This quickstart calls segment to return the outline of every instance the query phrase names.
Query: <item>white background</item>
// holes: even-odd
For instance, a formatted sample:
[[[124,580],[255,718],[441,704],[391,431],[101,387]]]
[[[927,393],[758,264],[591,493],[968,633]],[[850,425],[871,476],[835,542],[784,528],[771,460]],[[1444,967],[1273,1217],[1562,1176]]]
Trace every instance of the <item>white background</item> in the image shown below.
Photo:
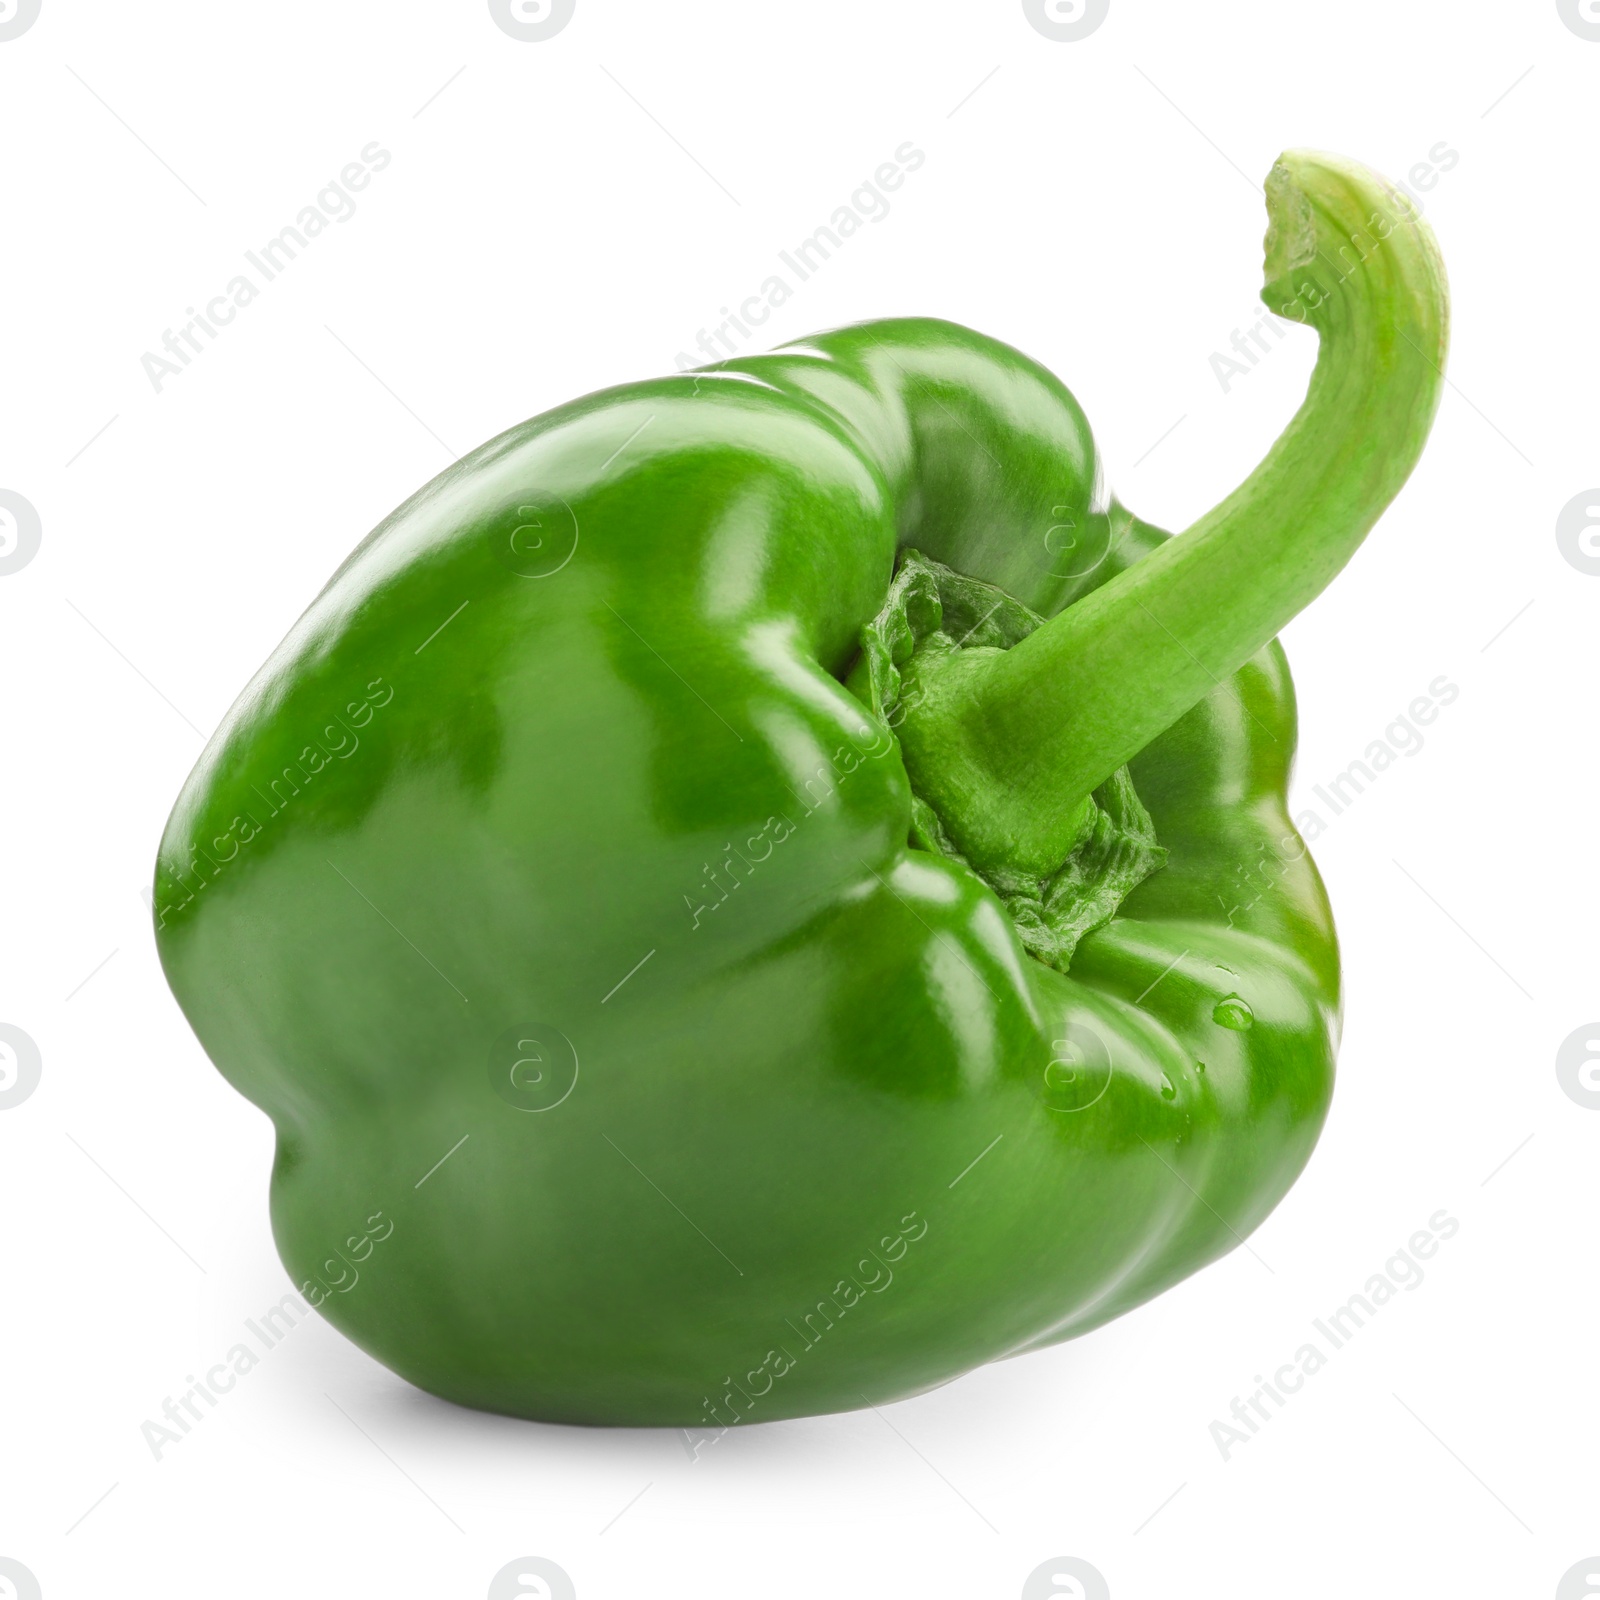
[[[38,508],[41,551],[0,583],[5,776],[0,1018],[38,1043],[42,1083],[0,1120],[0,1555],[27,1565],[45,1596],[480,1596],[516,1556],[559,1562],[581,1597],[1015,1596],[1051,1557],[1092,1562],[1115,1597],[1553,1596],[1572,1565],[1600,1551],[1594,1230],[1600,1112],[1563,1093],[1554,1066],[1560,1041],[1597,1016],[1592,681],[1600,579],[1562,559],[1554,529],[1561,507],[1598,481],[1593,300],[1599,47],[1565,25],[1555,4],[1117,0],[1091,38],[1053,43],[1015,4],[585,0],[557,38],[517,43],[477,4],[44,4],[37,24],[0,48],[0,483]],[[270,1125],[209,1067],[158,973],[145,898],[160,826],[208,731],[352,543],[455,453],[588,389],[664,371],[908,139],[927,161],[746,349],[880,314],[939,314],[1014,342],[1061,374],[1088,410],[1120,495],[1145,517],[1181,529],[1244,476],[1300,401],[1314,348],[1302,331],[1224,393],[1210,361],[1257,312],[1264,175],[1284,145],[1323,146],[1403,177],[1442,142],[1460,157],[1422,196],[1454,280],[1453,379],[1416,477],[1332,590],[1286,633],[1304,724],[1295,805],[1331,820],[1314,847],[1340,920],[1349,991],[1339,1090],[1307,1173],[1245,1250],[1104,1330],[887,1410],[739,1429],[695,1462],[673,1432],[579,1430],[477,1415],[419,1395],[312,1318],[157,1463],[139,1427],[289,1288],[267,1232]],[[159,395],[140,361],[374,139],[393,154],[349,220],[332,226]],[[1258,1435],[1224,1461],[1209,1429],[1443,1207],[1460,1232]],[[1442,673],[1460,698],[1337,819],[1314,796]]]

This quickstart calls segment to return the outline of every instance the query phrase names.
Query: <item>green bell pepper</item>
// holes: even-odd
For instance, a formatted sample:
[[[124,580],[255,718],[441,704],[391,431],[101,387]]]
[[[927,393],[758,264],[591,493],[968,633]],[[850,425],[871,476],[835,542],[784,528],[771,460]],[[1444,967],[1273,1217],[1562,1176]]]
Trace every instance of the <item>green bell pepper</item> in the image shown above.
[[[1446,282],[1433,238],[1407,199],[1360,166],[1291,152],[1267,180],[1266,305],[1319,331],[1321,351],[1303,408],[1246,483],[1175,539],[1111,499],[1085,416],[1053,375],[1008,346],[940,320],[888,320],[580,399],[500,435],[434,479],[355,549],[234,706],[181,793],[160,847],[155,911],[169,984],[216,1067],[276,1124],[271,1214],[279,1250],[301,1292],[362,1348],[423,1389],[473,1407],[563,1422],[714,1427],[891,1401],[1104,1324],[1233,1248],[1270,1212],[1307,1161],[1329,1105],[1341,1002],[1334,928],[1319,877],[1285,810],[1296,710],[1277,630],[1330,582],[1410,473],[1436,410],[1447,340]]]

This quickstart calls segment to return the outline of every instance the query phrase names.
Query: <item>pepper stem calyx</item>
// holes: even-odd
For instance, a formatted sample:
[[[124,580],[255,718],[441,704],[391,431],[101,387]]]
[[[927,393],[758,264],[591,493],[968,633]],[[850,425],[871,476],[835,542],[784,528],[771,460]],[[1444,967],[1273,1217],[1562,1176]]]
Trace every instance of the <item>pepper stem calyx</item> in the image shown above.
[[[1438,404],[1448,341],[1448,297],[1444,268],[1431,231],[1407,196],[1359,164],[1309,151],[1281,156],[1267,181],[1264,302],[1276,314],[1317,328],[1321,348],[1305,401],[1267,455],[1241,486],[1189,527],[1003,652],[962,651],[941,672],[930,671],[900,733],[908,768],[962,852],[978,867],[1054,873],[1075,845],[1088,798],[1122,766],[1254,655],[1341,570],[1415,467]]]

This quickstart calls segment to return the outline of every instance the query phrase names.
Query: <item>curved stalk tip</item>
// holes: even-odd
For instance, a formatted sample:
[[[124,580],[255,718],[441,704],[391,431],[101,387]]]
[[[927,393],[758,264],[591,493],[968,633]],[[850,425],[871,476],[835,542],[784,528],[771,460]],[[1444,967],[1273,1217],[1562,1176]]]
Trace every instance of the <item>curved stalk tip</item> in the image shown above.
[[[1276,443],[1242,485],[1188,528],[1005,652],[949,657],[946,683],[931,682],[901,732],[912,778],[974,864],[1048,873],[1059,866],[1072,844],[1085,797],[1269,641],[1333,579],[1404,483],[1422,451],[1440,395],[1448,337],[1448,296],[1444,268],[1432,233],[1408,198],[1367,168],[1335,156],[1299,150],[1282,155],[1268,178],[1263,300],[1273,312],[1317,329],[1321,347],[1305,400]]]

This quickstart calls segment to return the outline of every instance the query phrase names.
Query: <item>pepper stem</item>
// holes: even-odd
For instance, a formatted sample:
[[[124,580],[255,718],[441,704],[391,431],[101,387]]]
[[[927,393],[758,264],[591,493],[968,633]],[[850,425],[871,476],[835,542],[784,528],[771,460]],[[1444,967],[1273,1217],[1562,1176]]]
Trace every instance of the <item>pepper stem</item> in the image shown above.
[[[901,737],[913,778],[973,862],[1051,872],[1072,848],[1085,797],[1259,650],[1338,574],[1409,476],[1428,433],[1442,386],[1448,334],[1447,282],[1435,239],[1411,202],[1374,172],[1338,157],[1300,150],[1282,155],[1267,180],[1264,301],[1274,313],[1315,326],[1322,342],[1306,399],[1275,445],[1243,484],[1195,523],[1006,651],[954,655],[946,682],[929,682]]]

